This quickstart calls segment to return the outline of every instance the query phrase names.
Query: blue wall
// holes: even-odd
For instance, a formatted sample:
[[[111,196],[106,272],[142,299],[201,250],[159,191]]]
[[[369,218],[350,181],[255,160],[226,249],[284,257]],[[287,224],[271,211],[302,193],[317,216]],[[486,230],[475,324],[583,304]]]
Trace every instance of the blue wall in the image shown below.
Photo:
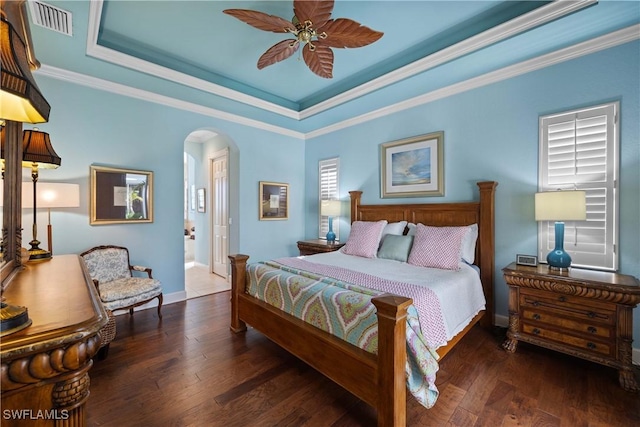
[[[410,199],[418,203],[468,200],[477,197],[475,181],[494,180],[499,182],[496,195],[496,310],[499,315],[507,316],[507,288],[499,270],[516,259],[515,254],[537,254],[537,225],[534,219],[533,193],[537,191],[538,169],[538,118],[542,115],[612,101],[620,101],[620,272],[640,277],[640,42],[633,42],[514,78],[456,95],[307,141],[305,155],[307,172],[306,191],[306,234],[309,239],[317,234],[318,191],[317,166],[319,159],[340,156],[340,193],[342,201],[349,201],[348,190],[363,190],[363,203],[406,203],[407,199],[380,199],[379,158],[379,144],[436,131],[444,131],[445,183],[445,197]],[[640,308],[635,310],[635,346],[640,342]],[[343,241],[347,238],[349,220],[348,216],[340,218]]]
[[[304,187],[304,143],[300,140],[148,102],[114,94],[45,77],[39,75],[37,83],[52,107],[50,121],[38,127],[51,135],[53,146],[62,159],[62,166],[55,170],[43,170],[39,178],[43,181],[80,183],[81,208],[52,213],[55,254],[78,253],[98,244],[117,244],[129,247],[133,263],[151,266],[154,271],[154,276],[163,282],[165,295],[184,290],[183,197],[183,155],[187,134],[198,129],[211,129],[224,136],[233,153],[231,174],[236,176],[230,210],[236,228],[231,250],[250,254],[252,261],[296,254],[295,242],[304,235],[303,207]],[[154,171],[154,223],[89,226],[89,167],[92,163],[111,166]],[[291,183],[290,218],[286,221],[258,221],[258,184],[260,180]]]

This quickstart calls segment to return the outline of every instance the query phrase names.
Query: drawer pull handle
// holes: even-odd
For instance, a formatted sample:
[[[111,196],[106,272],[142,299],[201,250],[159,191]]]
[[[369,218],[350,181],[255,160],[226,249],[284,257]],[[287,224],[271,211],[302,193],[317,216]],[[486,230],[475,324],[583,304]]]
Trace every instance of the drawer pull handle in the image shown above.
[[[594,343],[590,342],[587,344],[587,348],[588,348],[592,350],[596,348],[596,345]]]
[[[557,299],[561,302],[565,302],[566,301],[566,297],[562,296],[561,296]]]
[[[532,304],[532,305],[537,307],[538,306],[540,305],[539,301],[534,301]]]
[[[594,318],[596,317],[596,313],[590,311],[590,312],[587,313],[587,316],[590,318]]]
[[[592,333],[596,333],[597,331],[597,329],[595,327],[591,326],[590,325],[587,329],[588,332]]]
[[[533,334],[538,335],[539,335],[541,331],[539,329],[535,328],[532,331]]]
[[[535,314],[532,316],[534,320],[540,320],[541,318],[541,316],[540,315],[536,313],[537,314]]]

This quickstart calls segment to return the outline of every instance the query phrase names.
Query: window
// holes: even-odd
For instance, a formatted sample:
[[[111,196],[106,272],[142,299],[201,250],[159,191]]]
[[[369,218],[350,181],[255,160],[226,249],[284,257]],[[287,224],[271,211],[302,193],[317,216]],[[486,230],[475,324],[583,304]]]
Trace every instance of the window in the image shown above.
[[[540,117],[539,191],[575,189],[585,191],[587,204],[587,221],[568,221],[565,225],[565,236],[564,249],[572,256],[572,265],[607,270],[616,270],[618,265],[616,247],[618,240],[617,219],[619,202],[616,188],[618,177],[618,158],[619,142],[617,122],[618,118],[619,102],[597,106],[563,113]],[[550,222],[540,222],[538,236],[538,256],[542,261],[554,246],[554,224]]]
[[[335,200],[339,199],[339,190],[338,186],[339,178],[339,158],[330,158],[332,159],[321,160],[319,163],[319,201],[318,206],[320,206],[323,200]],[[319,238],[325,238],[328,231],[328,216],[322,216],[320,213],[320,207],[319,210]],[[333,231],[336,236],[336,241],[340,238],[338,221],[333,221]]]

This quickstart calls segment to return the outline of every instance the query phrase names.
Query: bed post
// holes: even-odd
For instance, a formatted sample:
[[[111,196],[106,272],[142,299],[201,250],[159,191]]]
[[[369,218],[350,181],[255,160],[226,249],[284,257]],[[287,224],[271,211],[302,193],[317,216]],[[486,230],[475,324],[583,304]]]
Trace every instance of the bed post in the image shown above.
[[[493,325],[495,313],[494,304],[494,292],[493,294],[495,262],[494,258],[495,244],[495,234],[494,230],[495,222],[495,211],[494,207],[495,189],[499,183],[493,181],[477,182],[480,193],[480,222],[479,226],[480,258],[480,266],[481,280],[484,290],[486,301],[486,314],[480,321],[481,325],[490,329]]]
[[[362,191],[349,191],[351,203],[351,222],[357,221],[359,220],[358,215],[358,207],[360,204],[361,199]]]
[[[406,355],[406,323],[407,309],[414,302],[409,298],[392,295],[383,295],[371,299],[377,310],[378,324],[378,371],[377,376],[378,388],[377,407],[378,427],[393,427],[406,425],[406,377],[405,373]]]
[[[241,332],[247,330],[246,323],[239,318],[238,304],[239,302],[239,295],[245,292],[246,286],[246,264],[249,256],[241,254],[228,255],[231,265],[231,322],[230,329],[235,333]]]

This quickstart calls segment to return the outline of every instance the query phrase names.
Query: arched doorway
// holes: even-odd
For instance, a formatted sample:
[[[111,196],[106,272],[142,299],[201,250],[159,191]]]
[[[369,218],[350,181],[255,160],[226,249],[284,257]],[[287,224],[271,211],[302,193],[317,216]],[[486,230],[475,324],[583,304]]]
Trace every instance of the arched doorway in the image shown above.
[[[233,158],[232,152],[238,153],[236,147],[228,138],[214,130],[202,129],[190,133],[185,140],[185,160],[184,164],[185,170],[185,288],[187,299],[229,289],[228,260],[227,256],[234,231],[230,225],[230,202],[233,198],[229,190],[234,180],[229,174],[229,164]]]

